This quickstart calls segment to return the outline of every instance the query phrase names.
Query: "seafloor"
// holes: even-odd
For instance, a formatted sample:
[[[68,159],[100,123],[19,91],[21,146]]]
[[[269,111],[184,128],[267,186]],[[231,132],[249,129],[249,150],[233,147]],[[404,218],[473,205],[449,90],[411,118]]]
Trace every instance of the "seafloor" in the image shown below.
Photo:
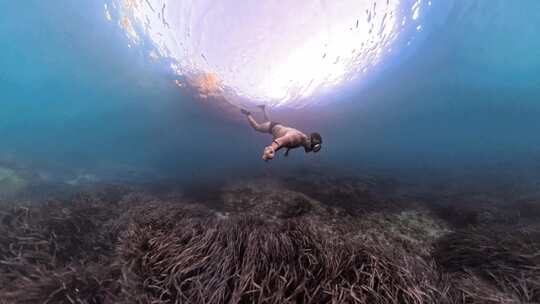
[[[434,189],[402,184],[394,180],[364,176],[322,175],[303,172],[298,174],[179,186],[174,182],[149,185],[92,185],[81,188],[58,185],[25,183],[23,179],[5,177],[0,185],[20,194],[4,196],[0,212],[0,303],[540,303],[540,199],[534,195],[517,195],[512,189],[488,188],[441,187]]]

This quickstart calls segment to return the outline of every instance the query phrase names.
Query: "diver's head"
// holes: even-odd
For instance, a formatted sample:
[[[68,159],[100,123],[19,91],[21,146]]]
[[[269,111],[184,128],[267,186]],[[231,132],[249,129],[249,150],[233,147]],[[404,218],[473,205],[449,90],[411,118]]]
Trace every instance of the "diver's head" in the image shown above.
[[[320,151],[322,147],[322,138],[320,134],[315,132],[310,134],[309,139],[310,144],[309,146],[309,150],[314,152],[316,153]]]

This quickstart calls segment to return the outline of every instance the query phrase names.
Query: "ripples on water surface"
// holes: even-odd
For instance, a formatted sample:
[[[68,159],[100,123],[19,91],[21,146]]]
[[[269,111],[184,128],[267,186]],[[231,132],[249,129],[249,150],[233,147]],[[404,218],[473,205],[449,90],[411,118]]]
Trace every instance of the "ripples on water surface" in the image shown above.
[[[304,105],[309,102],[308,97],[351,79],[365,76],[382,60],[393,51],[409,46],[415,37],[415,31],[423,31],[422,15],[429,12],[438,2],[422,0],[394,0],[378,1],[372,0],[271,2],[249,1],[208,1],[118,0],[104,5],[106,18],[119,24],[124,30],[130,41],[129,47],[143,45],[152,59],[167,58],[171,60],[172,71],[181,77],[177,83],[181,86],[186,82],[198,88],[202,96],[225,93],[232,101],[248,100],[275,105]]]

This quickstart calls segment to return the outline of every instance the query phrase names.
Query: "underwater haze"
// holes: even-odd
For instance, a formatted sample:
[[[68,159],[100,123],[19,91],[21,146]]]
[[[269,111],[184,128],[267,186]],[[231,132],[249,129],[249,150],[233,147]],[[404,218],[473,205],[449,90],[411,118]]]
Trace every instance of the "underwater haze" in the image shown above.
[[[535,184],[540,170],[540,39],[540,2],[533,0],[511,1],[497,0],[455,1],[451,2],[433,1],[433,7],[444,6],[439,12],[422,16],[423,32],[410,48],[399,50],[369,77],[335,89],[319,97],[325,101],[299,109],[272,108],[275,120],[310,131],[317,131],[323,135],[324,148],[317,156],[294,150],[288,159],[280,157],[268,164],[261,160],[262,151],[270,139],[253,132],[237,111],[224,111],[209,106],[191,93],[175,85],[175,77],[165,63],[152,60],[140,47],[127,47],[130,42],[117,22],[109,22],[104,15],[102,1],[54,1],[8,1],[2,4],[0,64],[0,160],[7,166],[26,168],[47,179],[67,181],[83,177],[92,180],[149,180],[167,178],[192,179],[252,172],[267,174],[299,166],[351,170],[362,173],[385,172],[395,177],[450,178],[472,176],[521,178]]]
[[[113,303],[266,304],[270,303],[485,304],[540,303],[540,0],[79,0],[0,1],[0,303]],[[250,110],[259,122],[261,103],[268,107],[272,121],[323,136],[320,147],[291,130],[272,144],[271,136],[254,131],[243,114]],[[311,154],[299,148],[264,162],[273,150],[264,148],[287,137],[301,139]],[[268,127],[277,134],[285,129]]]

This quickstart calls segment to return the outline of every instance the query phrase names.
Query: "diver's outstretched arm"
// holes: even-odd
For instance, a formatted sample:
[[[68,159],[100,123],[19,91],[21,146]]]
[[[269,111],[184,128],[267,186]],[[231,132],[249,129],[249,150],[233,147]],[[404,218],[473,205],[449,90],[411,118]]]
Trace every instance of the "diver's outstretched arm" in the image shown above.
[[[276,152],[285,146],[287,148],[286,157],[290,149],[298,146],[302,138],[294,134],[287,134],[287,135],[280,137],[276,139],[268,146],[264,150],[262,158],[266,161],[270,160],[274,158]]]

